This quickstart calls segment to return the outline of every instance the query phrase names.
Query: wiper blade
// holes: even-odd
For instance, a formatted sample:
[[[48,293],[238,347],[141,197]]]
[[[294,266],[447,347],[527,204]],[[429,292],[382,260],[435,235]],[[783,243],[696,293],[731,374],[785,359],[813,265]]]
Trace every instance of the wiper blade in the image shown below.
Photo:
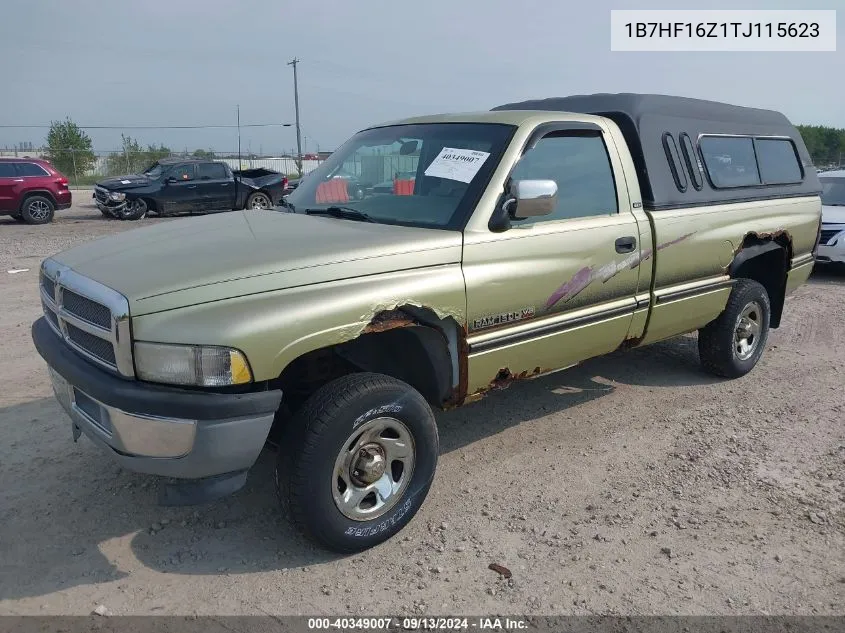
[[[306,209],[305,213],[309,215],[325,215],[338,218],[352,220],[370,222],[376,222],[376,220],[365,213],[351,207],[339,206],[331,206],[324,209]]]

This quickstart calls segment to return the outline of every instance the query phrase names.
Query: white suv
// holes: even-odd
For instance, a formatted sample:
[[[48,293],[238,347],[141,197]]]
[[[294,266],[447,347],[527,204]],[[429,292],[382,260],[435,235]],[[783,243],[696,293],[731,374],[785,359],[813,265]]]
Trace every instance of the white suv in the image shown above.
[[[818,175],[823,187],[821,196],[823,205],[821,238],[816,259],[820,263],[835,262],[845,264],[845,169],[836,171],[824,172]]]

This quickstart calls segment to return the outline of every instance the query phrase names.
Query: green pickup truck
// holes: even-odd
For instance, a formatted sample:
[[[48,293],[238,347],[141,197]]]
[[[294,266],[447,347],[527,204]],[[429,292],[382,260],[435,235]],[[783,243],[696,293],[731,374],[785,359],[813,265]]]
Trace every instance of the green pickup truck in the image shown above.
[[[172,478],[161,487],[163,504],[193,504],[237,491],[265,444],[277,447],[276,486],[283,506],[305,533],[327,548],[350,552],[372,547],[396,534],[418,512],[432,482],[440,448],[433,409],[461,406],[517,382],[566,368],[586,359],[696,331],[703,369],[730,379],[750,372],[764,352],[768,330],[779,326],[786,295],[808,279],[813,266],[821,219],[820,184],[800,135],[784,116],[775,112],[662,95],[598,94],[513,103],[480,113],[420,117],[369,128],[354,135],[289,195],[281,211],[250,210],[147,227],[83,244],[44,260],[39,278],[44,315],[32,325],[34,344],[49,366],[56,397],[70,417],[74,440],[84,433],[126,469]],[[395,187],[368,188],[396,177]],[[361,195],[349,195],[349,173]]]

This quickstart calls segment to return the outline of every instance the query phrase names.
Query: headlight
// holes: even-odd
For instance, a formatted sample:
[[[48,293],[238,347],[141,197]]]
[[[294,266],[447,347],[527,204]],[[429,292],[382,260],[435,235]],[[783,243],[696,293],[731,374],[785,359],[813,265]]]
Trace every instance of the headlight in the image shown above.
[[[239,351],[228,347],[197,346],[136,342],[134,346],[136,373],[140,379],[155,382],[181,385],[215,387],[248,383],[252,381],[252,375],[246,357]]]
[[[124,200],[126,198],[126,194],[117,192],[109,192],[109,197],[111,200],[119,202]]]

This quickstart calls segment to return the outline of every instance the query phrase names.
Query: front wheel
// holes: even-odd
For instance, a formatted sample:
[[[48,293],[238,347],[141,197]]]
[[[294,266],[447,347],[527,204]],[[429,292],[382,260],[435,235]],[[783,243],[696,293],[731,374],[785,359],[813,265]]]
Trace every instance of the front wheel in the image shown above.
[[[271,199],[267,194],[260,192],[252,193],[247,200],[245,208],[249,210],[267,210],[273,207]]]
[[[404,382],[380,374],[360,373],[339,378],[316,391],[290,421],[281,445],[275,474],[276,488],[283,506],[288,508],[295,522],[306,535],[327,548],[346,553],[364,550],[385,541],[400,531],[412,518],[423,503],[433,479],[439,452],[437,428],[431,408],[419,392]]]
[[[122,220],[140,220],[146,216],[148,209],[147,203],[142,199],[137,199],[128,202],[118,213],[118,217]]]
[[[771,309],[769,296],[765,288],[758,282],[747,279],[739,279],[733,288],[725,308],[721,315],[699,331],[698,345],[700,359],[705,370],[716,375],[729,378],[736,378],[744,375],[751,371],[760,359],[766,343],[769,329]]]

